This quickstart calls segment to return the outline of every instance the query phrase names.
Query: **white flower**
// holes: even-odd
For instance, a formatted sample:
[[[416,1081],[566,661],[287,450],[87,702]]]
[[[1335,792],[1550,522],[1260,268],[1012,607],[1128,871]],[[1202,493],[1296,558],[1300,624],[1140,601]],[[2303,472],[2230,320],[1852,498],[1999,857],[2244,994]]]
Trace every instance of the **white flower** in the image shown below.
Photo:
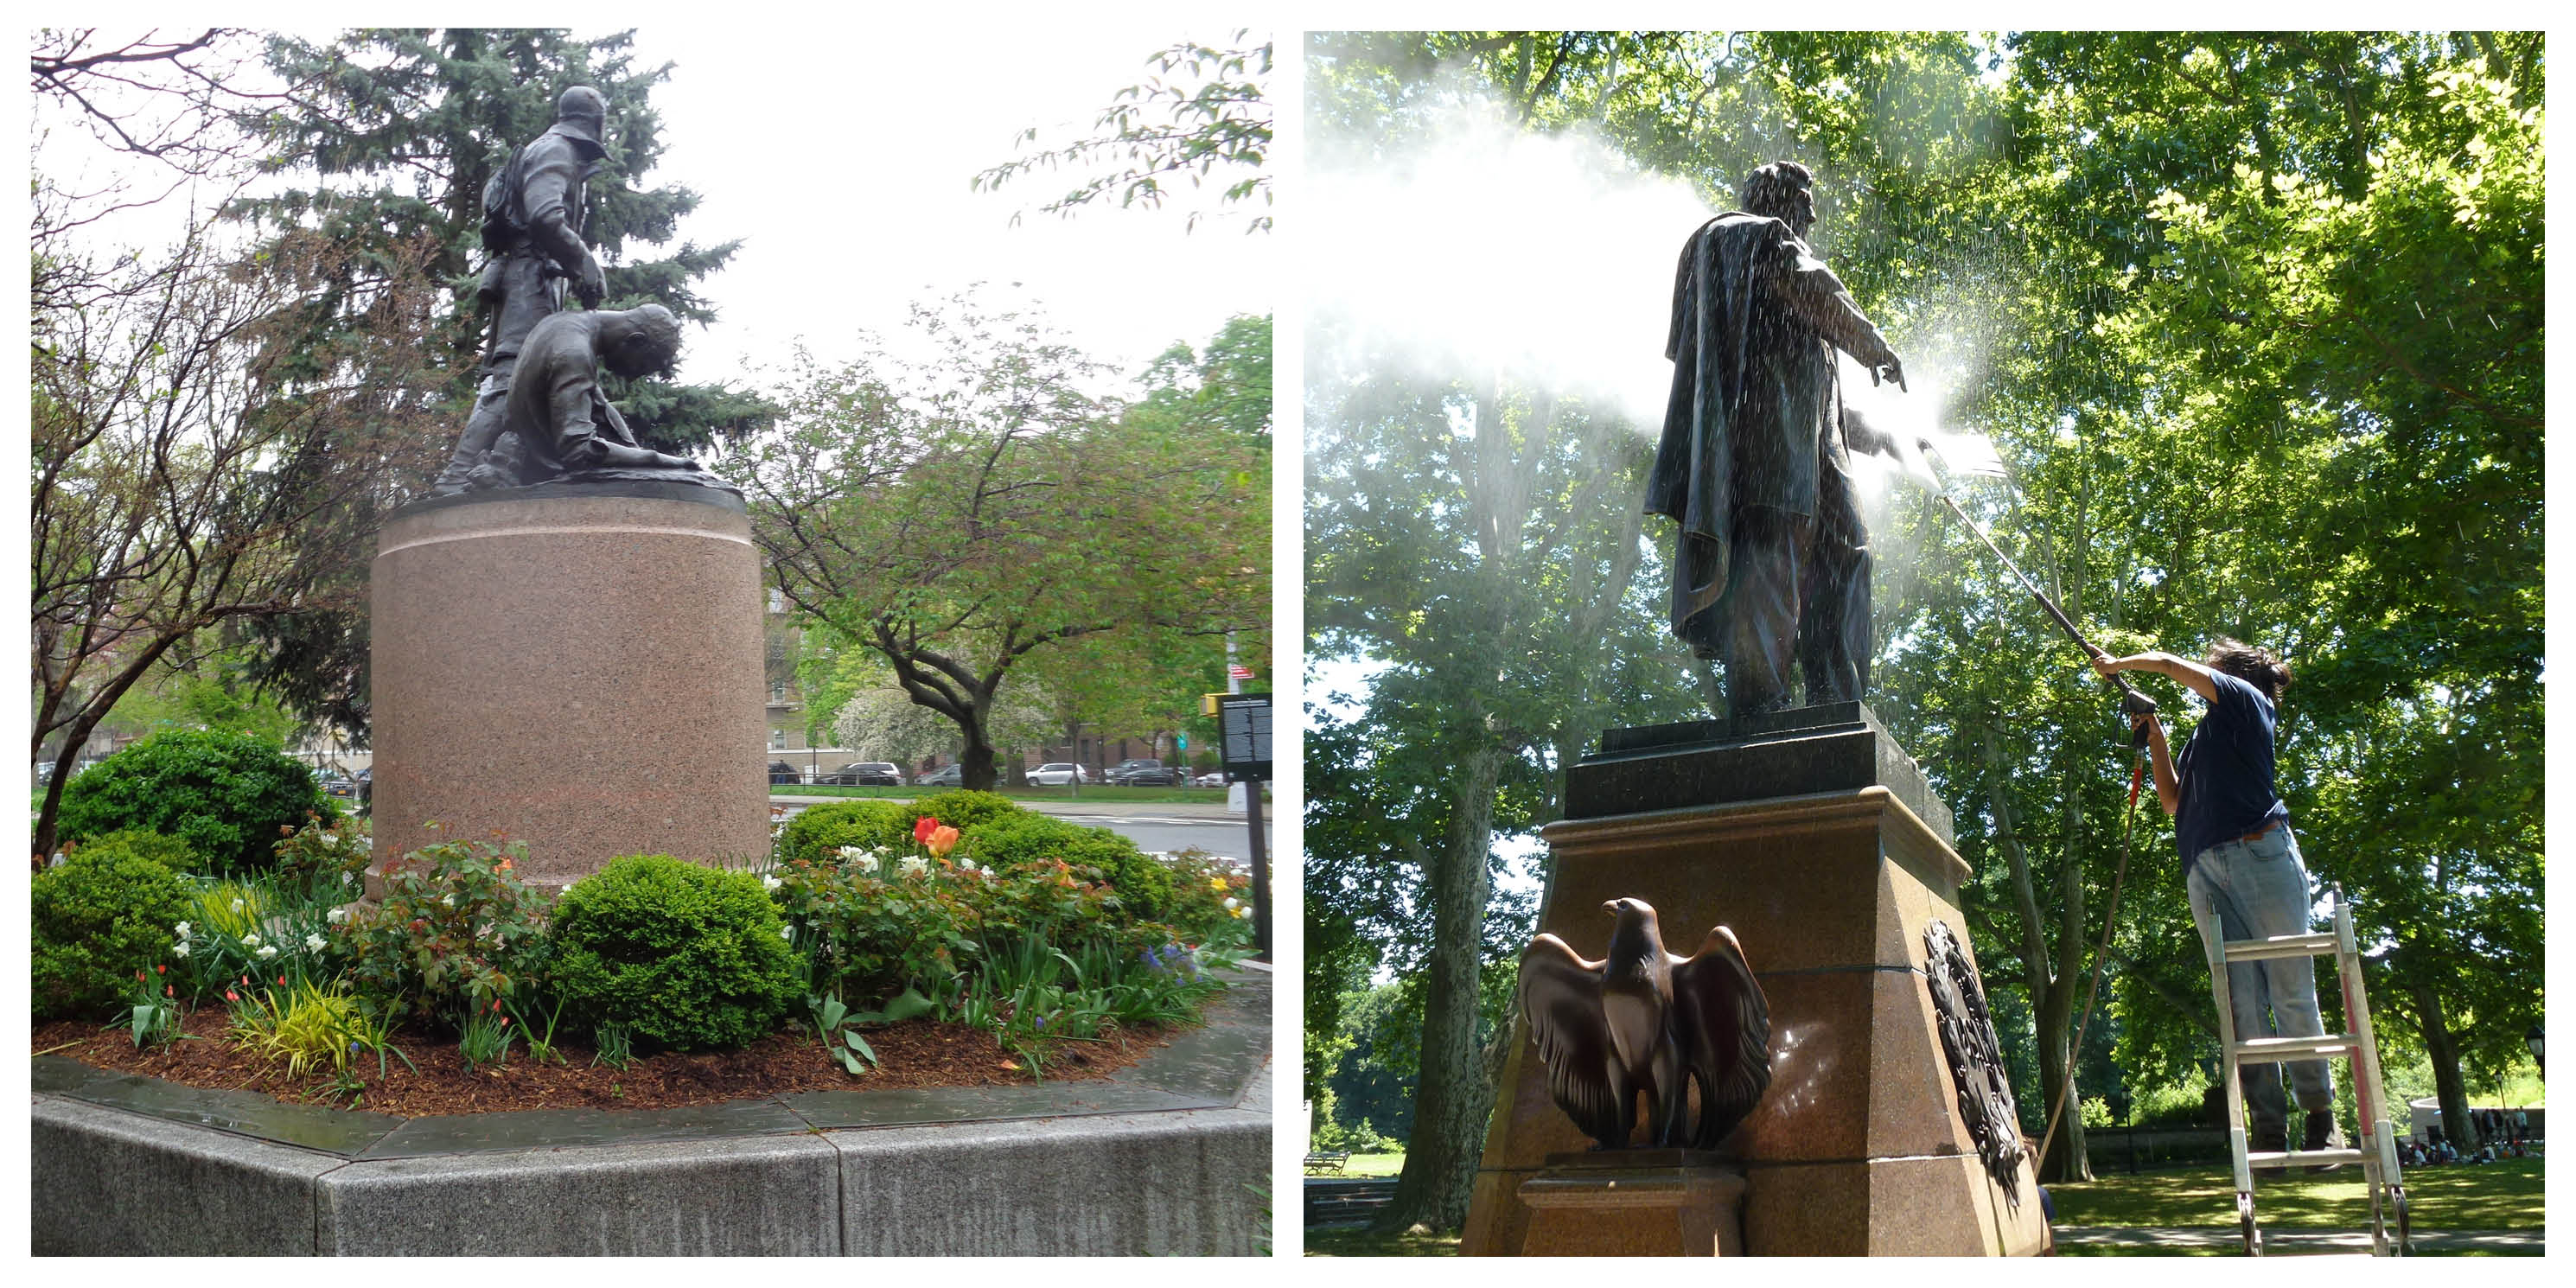
[[[257,951],[256,956],[263,960],[271,959],[277,955],[277,949],[271,945],[263,945]]]
[[[908,877],[917,877],[926,872],[928,866],[926,860],[918,856],[909,856],[902,859],[898,865],[901,872]]]
[[[783,885],[783,881],[774,875],[764,874],[762,880],[766,890],[775,891]]]
[[[1237,909],[1241,906],[1239,899],[1228,895],[1223,901],[1223,905],[1227,910],[1232,911]]]
[[[261,945],[262,941],[256,933],[249,933],[244,936],[243,942],[246,947],[257,947]]]
[[[345,908],[333,908],[326,915],[326,920],[331,924],[336,925],[344,923],[347,917],[347,912]]]
[[[231,909],[238,912],[244,909],[244,901],[237,897],[231,900]]]
[[[308,951],[318,953],[322,951],[326,941],[319,933],[311,933],[306,937],[304,942]]]
[[[173,945],[173,950],[176,956],[183,959],[190,955],[190,945],[183,940]]]
[[[191,923],[183,921],[174,926],[174,932],[178,937],[185,939],[191,934]]]
[[[791,924],[783,925],[781,931],[781,939],[792,941],[795,927]]]
[[[1250,919],[1253,915],[1253,909],[1249,907],[1244,907],[1237,910],[1235,914],[1238,919]]]
[[[854,861],[864,858],[873,857],[873,852],[859,846],[854,845],[838,847],[836,852],[844,861]]]
[[[442,895],[441,902],[451,909],[455,907],[455,902],[453,894]]]

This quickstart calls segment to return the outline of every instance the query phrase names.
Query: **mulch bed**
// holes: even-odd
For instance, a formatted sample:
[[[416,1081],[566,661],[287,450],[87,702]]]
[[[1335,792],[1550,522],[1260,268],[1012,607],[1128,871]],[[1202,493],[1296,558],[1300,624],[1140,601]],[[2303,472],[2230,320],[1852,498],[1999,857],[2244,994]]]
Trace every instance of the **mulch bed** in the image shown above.
[[[289,1079],[282,1064],[234,1047],[225,1037],[227,1011],[216,1005],[199,1007],[182,1026],[188,1037],[165,1046],[136,1049],[127,1030],[77,1020],[39,1024],[32,1033],[31,1052],[65,1056],[99,1069],[144,1075],[198,1088],[254,1090],[277,1098],[406,1116],[448,1115],[535,1109],[664,1109],[796,1091],[1014,1085],[1037,1080],[985,1030],[922,1019],[864,1032],[883,1064],[863,1077],[852,1077],[827,1055],[812,1031],[783,1030],[736,1052],[639,1055],[625,1070],[593,1065],[594,1048],[568,1039],[557,1046],[564,1063],[531,1061],[524,1042],[514,1046],[505,1065],[467,1073],[454,1041],[411,1026],[396,1032],[393,1043],[412,1063],[388,1055],[383,1076],[372,1054],[351,1063],[366,1085],[356,1103],[336,1092],[329,1073]],[[1046,1080],[1099,1079],[1132,1065],[1169,1040],[1172,1032],[1148,1025],[1114,1034],[1105,1042],[1059,1042],[1045,1058]]]

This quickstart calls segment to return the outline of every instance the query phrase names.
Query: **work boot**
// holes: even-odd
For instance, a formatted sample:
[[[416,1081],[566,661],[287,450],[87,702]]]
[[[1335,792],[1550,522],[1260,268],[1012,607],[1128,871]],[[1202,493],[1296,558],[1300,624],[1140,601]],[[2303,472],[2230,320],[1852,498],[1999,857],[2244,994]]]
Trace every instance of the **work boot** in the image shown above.
[[[2286,1124],[2268,1124],[2256,1123],[2249,1138],[2248,1153],[2278,1153],[2287,1151]],[[2278,1164],[2268,1164],[2252,1169],[2257,1176],[2281,1176],[2287,1169]]]
[[[2348,1143],[2331,1109],[2317,1109],[2306,1113],[2303,1151],[2343,1150]],[[2311,1175],[2333,1170],[2341,1166],[2340,1162],[2306,1166],[2305,1171]]]

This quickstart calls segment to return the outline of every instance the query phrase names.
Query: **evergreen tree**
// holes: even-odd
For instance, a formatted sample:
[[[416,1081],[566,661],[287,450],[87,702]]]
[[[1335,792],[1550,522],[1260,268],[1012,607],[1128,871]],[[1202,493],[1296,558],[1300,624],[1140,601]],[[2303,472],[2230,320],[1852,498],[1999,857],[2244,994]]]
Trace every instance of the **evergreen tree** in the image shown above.
[[[380,515],[425,488],[471,406],[488,327],[476,304],[485,185],[515,151],[552,125],[556,98],[571,85],[592,85],[607,99],[607,155],[587,186],[584,235],[605,268],[608,308],[657,302],[702,325],[716,315],[695,284],[728,263],[739,241],[704,246],[688,241],[657,257],[701,198],[685,186],[646,182],[663,151],[659,119],[648,98],[671,67],[636,68],[629,52],[631,31],[590,39],[544,29],[364,29],[320,43],[287,34],[269,38],[265,58],[275,74],[308,90],[295,105],[245,117],[243,123],[270,143],[266,166],[302,180],[285,191],[237,202],[228,213],[255,229],[264,249],[313,234],[349,250],[332,273],[302,283],[286,334],[304,336],[297,352],[329,354],[331,336],[385,321],[373,315],[410,292],[391,290],[395,273],[427,274],[453,304],[427,321],[449,362],[438,423],[451,427],[445,438],[376,498],[374,513],[347,513],[307,535],[320,576],[361,582]],[[308,719],[366,736],[367,634],[363,610],[268,618],[252,624],[253,677]],[[651,379],[626,382],[604,372],[603,382],[644,445],[680,454],[735,440],[773,421],[777,410],[752,391]],[[321,361],[287,360],[274,393],[282,402],[335,375]]]

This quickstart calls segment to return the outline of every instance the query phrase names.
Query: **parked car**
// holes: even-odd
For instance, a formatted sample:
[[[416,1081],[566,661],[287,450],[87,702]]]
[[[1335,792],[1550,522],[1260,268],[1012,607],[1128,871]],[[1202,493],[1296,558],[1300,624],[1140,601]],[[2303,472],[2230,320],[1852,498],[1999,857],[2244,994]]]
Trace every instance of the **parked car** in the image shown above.
[[[773,760],[767,765],[768,780],[771,785],[796,785],[802,782],[801,772],[790,763],[782,760]]]
[[[323,778],[320,783],[327,795],[338,798],[355,799],[358,794],[358,781],[353,778],[335,774]]]
[[[1111,785],[1176,785],[1183,780],[1183,771],[1175,767],[1165,765],[1157,758],[1129,758],[1107,771],[1106,782]]]
[[[1192,780],[1194,786],[1205,787],[1220,787],[1226,784],[1225,773],[1221,770],[1217,770],[1199,776]]]
[[[1080,766],[1066,762],[1056,762],[1042,765],[1028,772],[1027,779],[1032,786],[1063,786],[1083,781]]]
[[[843,765],[839,772],[821,781],[835,785],[854,786],[865,785],[904,786],[904,776],[899,766],[885,762],[855,762]]]
[[[919,786],[942,786],[963,787],[963,775],[962,764],[952,763],[934,769],[919,776],[914,783]]]

